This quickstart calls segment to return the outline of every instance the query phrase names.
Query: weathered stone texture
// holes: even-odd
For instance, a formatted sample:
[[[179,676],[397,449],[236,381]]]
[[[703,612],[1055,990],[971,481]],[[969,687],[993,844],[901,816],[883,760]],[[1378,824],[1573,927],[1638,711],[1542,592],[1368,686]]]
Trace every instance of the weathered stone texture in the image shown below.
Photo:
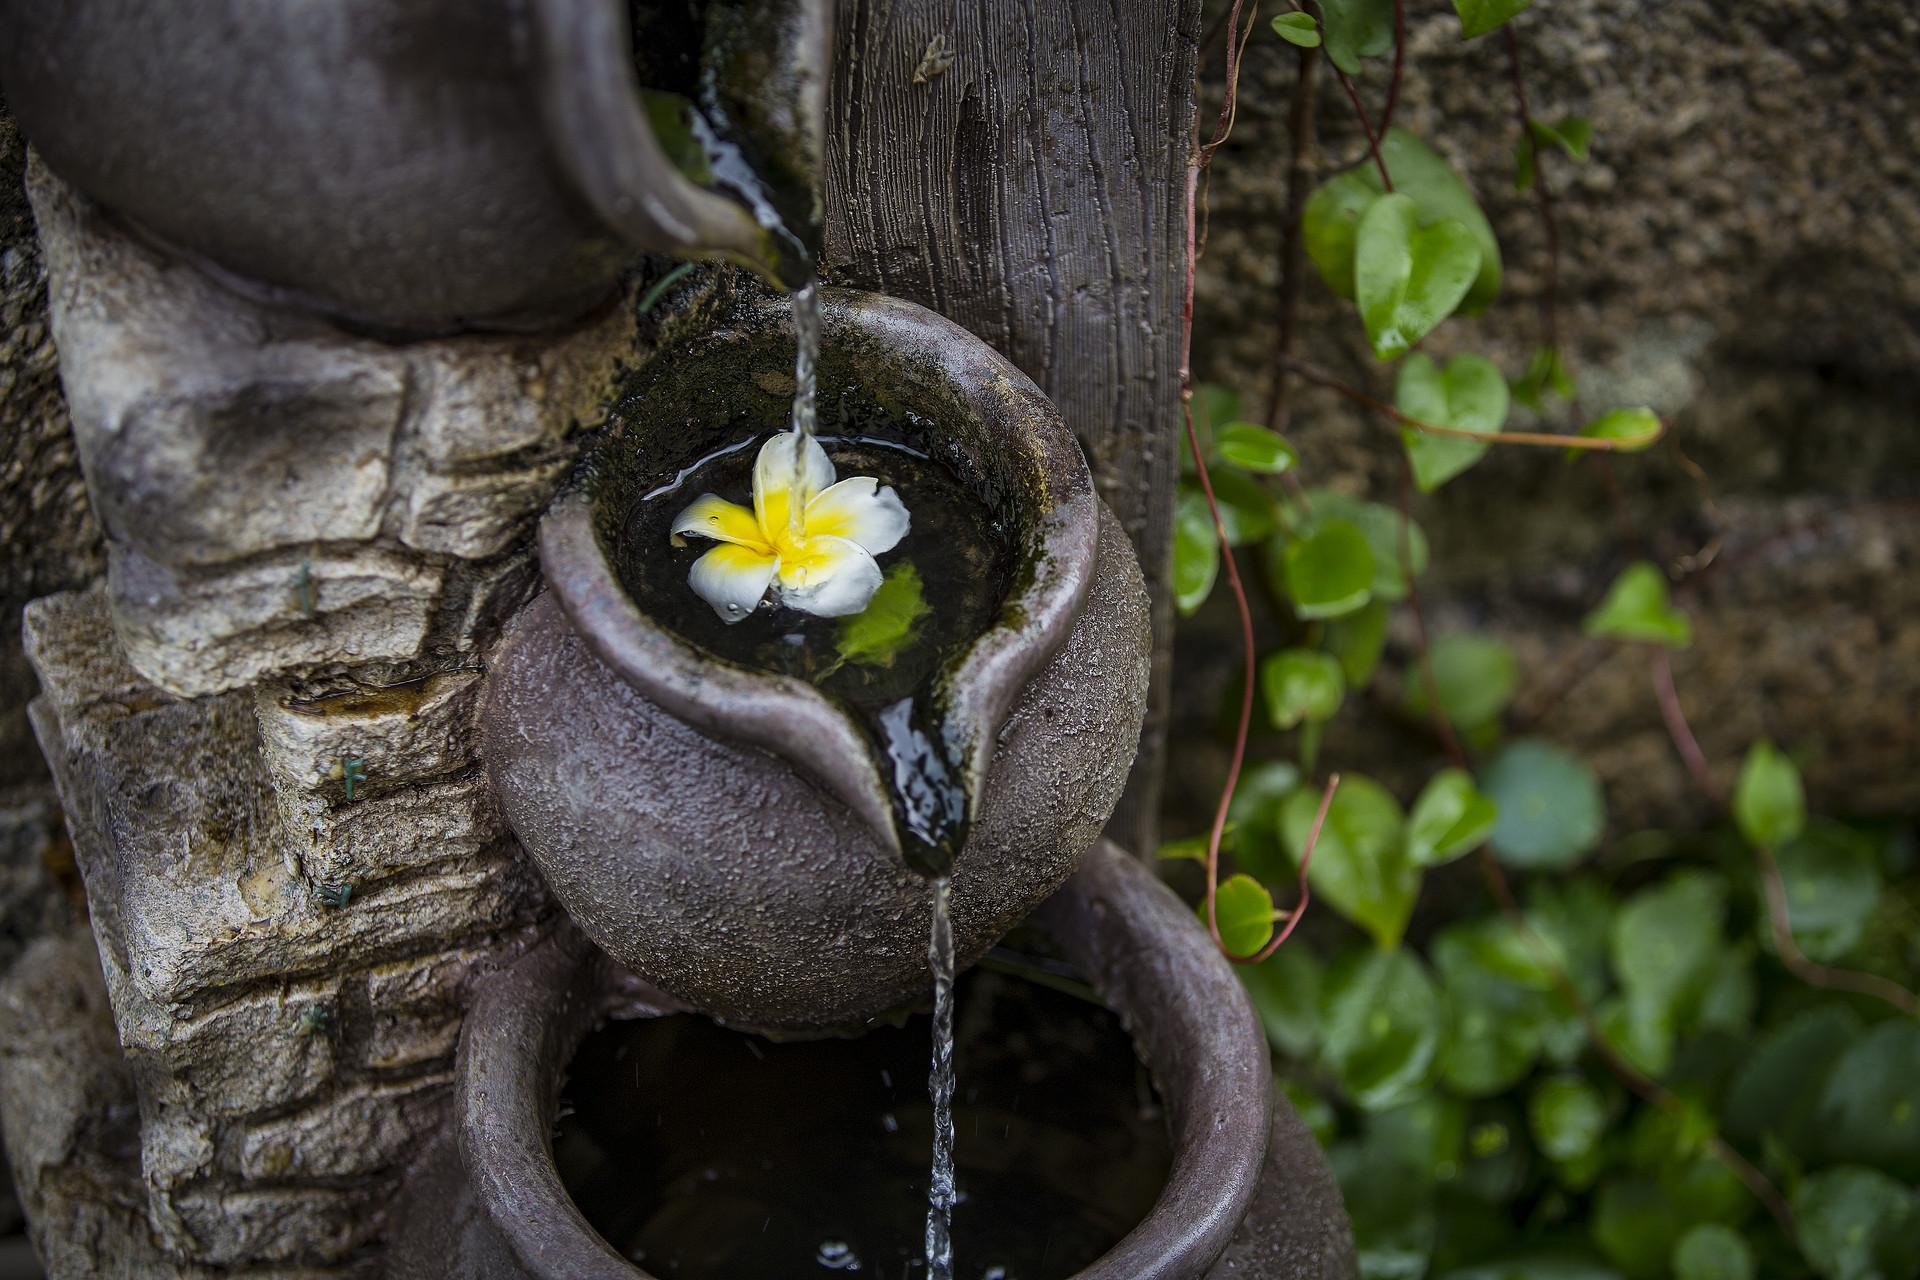
[[[1599,0],[1578,6],[1537,6],[1514,21],[1535,116],[1586,115],[1596,126],[1590,162],[1548,157],[1562,244],[1559,315],[1590,414],[1615,404],[1648,404],[1669,418],[1669,440],[1610,466],[1641,545],[1622,539],[1604,468],[1547,450],[1499,449],[1415,510],[1434,543],[1424,594],[1435,628],[1488,627],[1515,643],[1523,660],[1522,709],[1545,696],[1577,649],[1594,669],[1537,727],[1595,759],[1621,825],[1691,821],[1703,815],[1661,734],[1642,656],[1583,646],[1577,624],[1625,562],[1644,554],[1672,568],[1699,638],[1675,663],[1680,694],[1709,755],[1724,772],[1762,731],[1801,753],[1816,803],[1839,810],[1910,813],[1920,806],[1920,667],[1912,658],[1920,436],[1912,430],[1920,371],[1920,155],[1900,134],[1920,109],[1912,65],[1920,14],[1902,1]],[[1502,37],[1460,42],[1457,16],[1445,8],[1410,11],[1408,69],[1397,122],[1438,146],[1474,184],[1504,247],[1503,295],[1484,316],[1448,322],[1427,345],[1437,355],[1481,350],[1517,377],[1537,336],[1545,247],[1533,196],[1512,189],[1514,127]],[[1264,420],[1273,373],[1294,50],[1259,30],[1250,46],[1234,135],[1211,167],[1209,234],[1199,273],[1196,361],[1203,376],[1241,389],[1249,416]],[[1402,482],[1394,428],[1296,383],[1289,435],[1302,452],[1301,476],[1393,503]],[[1353,305],[1334,299],[1310,269],[1302,285],[1301,355],[1390,400],[1393,375],[1368,354]],[[1180,735],[1208,742],[1237,624],[1213,608],[1183,637]],[[1390,716],[1373,716],[1322,752],[1330,763],[1413,777],[1432,760],[1427,736]],[[1320,77],[1320,177],[1365,155],[1350,106],[1333,77]],[[1221,770],[1202,750],[1177,761],[1182,831],[1198,826]],[[1360,86],[1376,115],[1384,95],[1385,61]],[[1220,47],[1214,46],[1202,101],[1218,103]],[[1563,423],[1516,411],[1514,425],[1564,430]],[[1391,662],[1411,657],[1402,634]]]
[[[116,643],[102,588],[38,600],[27,612],[27,641],[45,690],[33,713],[69,815],[121,1052],[113,1052],[136,1100],[146,1233],[179,1266],[348,1265],[380,1237],[385,1202],[417,1143],[441,1127],[459,1021],[471,976],[533,937],[549,907],[535,875],[504,834],[471,752],[476,673],[458,667],[396,687],[358,686],[308,699],[283,686],[180,700],[141,679]],[[351,758],[368,780],[351,800],[333,765]]]
[[[48,258],[52,317],[81,460],[106,531],[116,627],[135,667],[158,686],[185,697],[216,693],[275,678],[340,672],[371,663],[421,663],[431,655],[473,651],[500,611],[490,597],[525,581],[517,551],[574,458],[578,432],[603,418],[620,360],[635,353],[633,308],[617,305],[568,332],[536,338],[467,336],[397,346],[346,333],[315,317],[247,300],[128,236],[37,164],[28,177]]]

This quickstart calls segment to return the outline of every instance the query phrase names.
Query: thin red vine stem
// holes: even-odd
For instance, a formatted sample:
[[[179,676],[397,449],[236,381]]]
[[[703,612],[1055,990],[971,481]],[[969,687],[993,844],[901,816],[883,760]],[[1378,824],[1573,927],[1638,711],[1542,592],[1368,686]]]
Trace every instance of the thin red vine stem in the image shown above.
[[[1391,126],[1397,109],[1402,85],[1406,42],[1406,13],[1405,0],[1395,0],[1394,7],[1395,26],[1393,58],[1388,92],[1379,125],[1379,132],[1383,138]]]
[[[1354,110],[1368,142],[1369,150],[1386,192],[1393,193],[1394,186],[1380,148],[1379,138],[1367,114],[1351,77],[1336,67],[1336,75]]]

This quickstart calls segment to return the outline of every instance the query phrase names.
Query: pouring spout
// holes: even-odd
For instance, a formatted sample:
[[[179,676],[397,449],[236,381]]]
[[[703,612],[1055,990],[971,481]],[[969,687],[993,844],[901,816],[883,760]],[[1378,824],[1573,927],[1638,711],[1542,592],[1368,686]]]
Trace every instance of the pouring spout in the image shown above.
[[[821,237],[826,92],[829,76],[833,0],[708,0],[675,19],[659,41],[654,32],[635,33],[634,22],[650,22],[646,5],[631,12],[624,0],[533,0],[531,11],[542,115],[559,163],[598,218],[637,251],[689,258],[724,258],[748,268],[786,292],[802,286],[815,275]],[[649,98],[684,101],[690,121],[672,156],[655,129],[659,117],[648,110]],[[652,53],[643,88],[642,46],[667,45]],[[682,150],[696,159],[689,172]]]

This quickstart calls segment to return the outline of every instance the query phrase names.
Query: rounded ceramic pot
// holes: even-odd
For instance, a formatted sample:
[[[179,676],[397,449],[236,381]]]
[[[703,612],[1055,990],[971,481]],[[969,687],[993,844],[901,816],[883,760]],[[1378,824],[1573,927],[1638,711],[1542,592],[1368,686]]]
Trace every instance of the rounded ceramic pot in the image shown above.
[[[1067,958],[1123,1020],[1158,1086],[1172,1130],[1173,1159],[1166,1182],[1150,1213],[1109,1252],[1072,1280],[1349,1280],[1358,1273],[1344,1209],[1324,1157],[1301,1121],[1271,1087],[1267,1043],[1243,989],[1190,911],[1136,859],[1104,842],[1089,853],[1075,878],[1038,916]],[[481,983],[463,1029],[456,1073],[456,1134],[423,1162],[398,1213],[391,1275],[446,1275],[451,1280],[646,1280],[647,1274],[621,1256],[587,1224],[562,1184],[550,1147],[566,1067],[582,1038],[608,1015],[634,1017],[673,1011],[625,979],[579,939],[562,935]]]
[[[779,428],[787,413],[793,349],[786,302],[754,298],[649,365],[582,485],[553,504],[539,534],[547,590],[510,623],[491,662],[481,720],[481,751],[507,820],[576,924],[631,971],[688,1004],[734,1025],[790,1033],[837,1031],[918,996],[924,988],[931,894],[894,844],[891,804],[874,749],[847,712],[808,683],[715,660],[642,612],[623,588],[615,566],[621,532],[638,494],[717,447]],[[1147,689],[1151,625],[1141,575],[1126,537],[1095,496],[1083,454],[1051,405],[1026,376],[972,335],[921,307],[874,295],[825,291],[820,371],[822,403],[863,396],[915,423],[925,443],[1012,499],[1014,582],[994,622],[938,675],[947,731],[974,799],[971,833],[952,870],[952,920],[961,961],[974,959],[1065,882],[1116,806],[1138,738]]]
[[[778,271],[769,233],[740,205],[681,176],[656,140],[639,90],[627,0],[334,0],[321,4],[260,4],[239,0],[0,0],[0,83],[23,129],[55,172],[153,239],[200,260],[249,290],[305,304],[372,329],[412,334],[472,327],[529,328],[578,315],[607,298],[618,274],[640,251],[729,256]],[[831,0],[752,0],[741,10],[766,47],[744,66],[759,121],[796,142],[780,152],[820,155]]]

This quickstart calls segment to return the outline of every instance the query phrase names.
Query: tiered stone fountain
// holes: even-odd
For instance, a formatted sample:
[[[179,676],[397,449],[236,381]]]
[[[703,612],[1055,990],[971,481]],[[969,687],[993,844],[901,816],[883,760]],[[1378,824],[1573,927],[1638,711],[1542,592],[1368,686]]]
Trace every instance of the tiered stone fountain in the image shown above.
[[[8,2],[0,81],[43,154],[30,177],[77,444],[110,550],[106,582],[29,608],[26,643],[43,687],[33,722],[56,774],[89,903],[90,935],[42,942],[6,981],[0,1107],[16,1177],[51,1274],[639,1276],[586,1226],[553,1175],[547,1133],[568,1055],[595,1020],[690,1006],[755,1027],[842,1030],[913,997],[926,916],[865,808],[861,768],[794,735],[829,722],[660,641],[628,600],[595,587],[590,488],[554,501],[636,370],[691,367],[739,335],[750,374],[780,346],[779,314],[722,271],[704,270],[660,296],[658,262],[627,270],[638,250],[736,258],[777,276],[790,265],[746,213],[669,168],[635,97],[624,4],[435,5],[376,0],[223,23],[200,6],[98,1],[57,22]],[[955,697],[974,700],[979,807],[954,890],[963,958],[974,957],[1081,869],[1041,915],[1057,942],[1130,1026],[1171,1110],[1176,1163],[1158,1206],[1089,1276],[1337,1276],[1353,1265],[1336,1194],[1297,1118],[1270,1100],[1264,1043],[1242,993],[1196,923],[1141,865],[1095,838],[1117,802],[1149,689],[1148,605],[1133,551],[1059,415],[1027,376],[966,330],[905,303],[843,295],[828,307],[829,377],[923,414],[1015,484],[1035,534],[1025,595],[954,674]],[[776,14],[749,75],[767,126],[821,147],[829,16],[804,2]],[[662,868],[748,821],[773,830],[754,874],[704,879],[680,933]],[[657,469],[673,451],[648,420],[623,420],[624,465]],[[930,44],[911,82],[924,89],[949,71]],[[674,774],[646,737],[703,754]],[[648,665],[676,654],[690,685]]]

